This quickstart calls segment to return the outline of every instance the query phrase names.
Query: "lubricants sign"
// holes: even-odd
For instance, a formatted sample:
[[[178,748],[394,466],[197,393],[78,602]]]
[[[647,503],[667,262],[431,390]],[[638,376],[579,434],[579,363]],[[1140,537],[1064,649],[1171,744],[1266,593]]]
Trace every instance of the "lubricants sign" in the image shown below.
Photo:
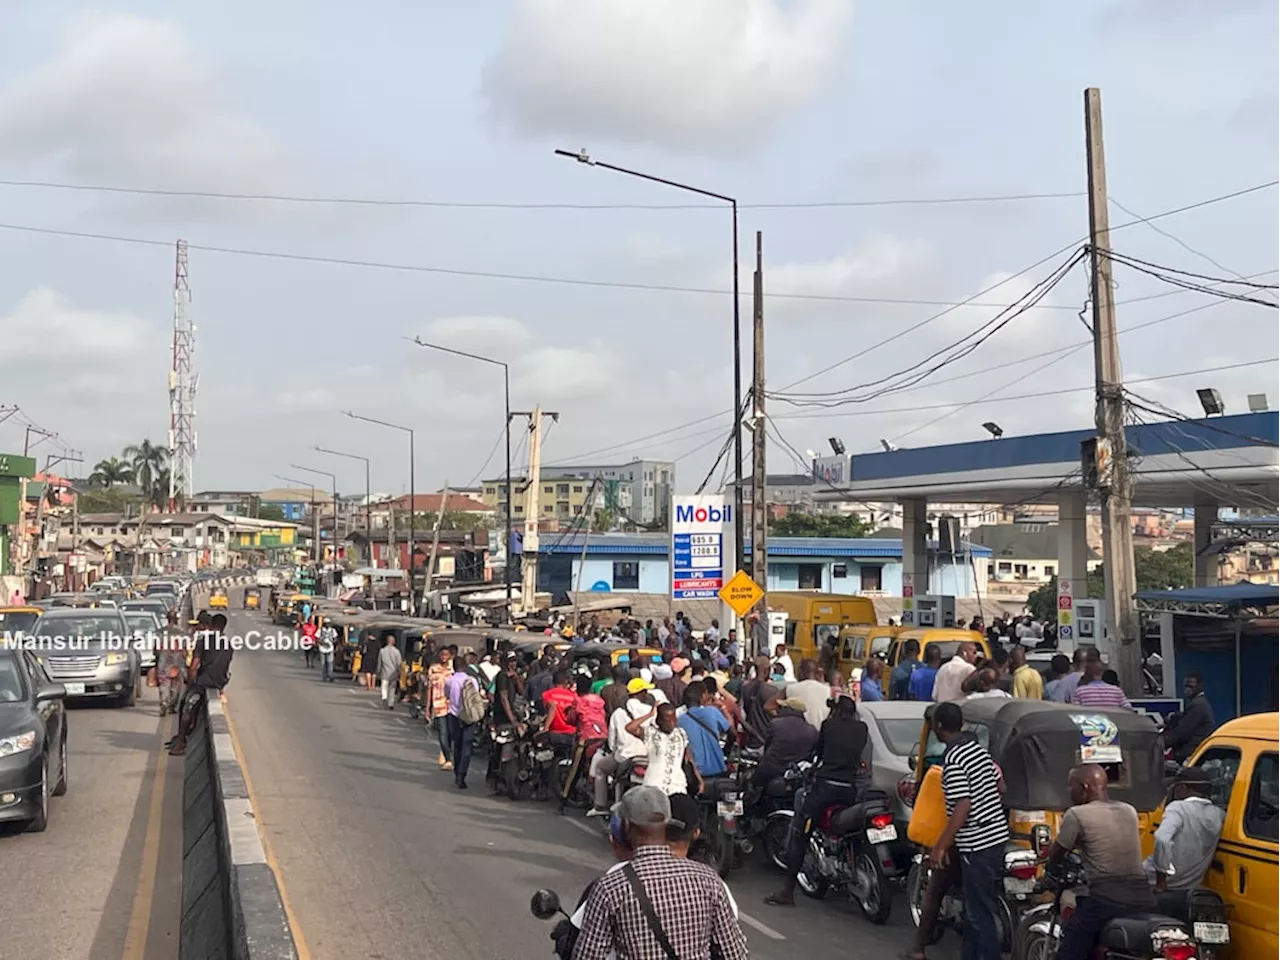
[[[732,510],[721,495],[674,496],[672,504],[672,549],[671,553],[672,595],[674,599],[709,599],[717,597],[725,581],[725,543],[731,542]]]

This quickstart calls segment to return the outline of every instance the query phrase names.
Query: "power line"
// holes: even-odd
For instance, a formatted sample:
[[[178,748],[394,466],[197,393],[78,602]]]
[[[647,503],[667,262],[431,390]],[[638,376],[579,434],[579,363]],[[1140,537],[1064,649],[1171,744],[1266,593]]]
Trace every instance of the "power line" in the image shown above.
[[[117,185],[21,180],[0,180],[0,187],[55,190],[159,197],[306,204],[445,209],[540,210],[724,210],[722,204],[679,203],[665,204],[548,202],[530,203],[487,201],[449,201],[420,199],[239,193],[233,192],[128,187]],[[738,204],[739,209],[773,210],[948,205],[1019,202],[1080,198],[1083,191],[936,197],[883,198],[879,199],[749,203]]]
[[[1185,250],[1202,259],[1224,272],[1232,274],[1238,278],[1244,280],[1249,278],[1230,268],[1225,266],[1208,254],[1193,247],[1167,229],[1154,225],[1140,214],[1123,204],[1115,196],[1109,195],[1108,201],[1126,214],[1149,226],[1153,231],[1179,245]]]

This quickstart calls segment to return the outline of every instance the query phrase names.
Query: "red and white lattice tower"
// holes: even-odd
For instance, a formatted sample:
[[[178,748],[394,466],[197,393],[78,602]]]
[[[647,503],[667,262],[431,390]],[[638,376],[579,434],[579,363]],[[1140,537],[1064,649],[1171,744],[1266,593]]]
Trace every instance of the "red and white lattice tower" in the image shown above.
[[[170,420],[168,443],[170,453],[169,510],[179,509],[194,493],[194,461],[196,449],[195,404],[198,378],[194,370],[194,328],[189,313],[191,297],[188,276],[188,252],[185,240],[178,240],[176,246],[176,262],[174,286],[172,366],[169,381]]]

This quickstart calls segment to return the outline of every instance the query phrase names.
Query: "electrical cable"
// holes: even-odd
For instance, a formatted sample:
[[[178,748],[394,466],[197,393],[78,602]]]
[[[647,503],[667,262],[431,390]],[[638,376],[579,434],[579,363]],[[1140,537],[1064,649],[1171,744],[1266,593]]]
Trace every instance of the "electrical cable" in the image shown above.
[[[1137,219],[1148,226],[1156,233],[1176,243],[1185,250],[1202,259],[1224,272],[1232,274],[1242,280],[1252,279],[1220,263],[1214,258],[1190,245],[1170,231],[1152,224],[1135,211],[1125,205],[1112,195],[1108,195],[1108,201],[1126,214]]]
[[[506,426],[499,432],[498,436],[481,466],[473,477],[468,482],[465,486],[472,487],[481,479],[483,473],[488,467],[493,458],[506,435]]]
[[[1209,294],[1226,299],[1253,303],[1275,309],[1280,308],[1280,304],[1251,296],[1229,292],[1186,280],[1178,276],[1170,276],[1169,273],[1187,276],[1200,276],[1171,268],[1163,267],[1151,268],[1143,261],[1112,251],[1099,251],[1111,262],[1120,264],[1185,290]],[[1274,286],[1239,281],[1225,280],[1221,278],[1202,278],[1221,284],[1243,284],[1252,288],[1263,290],[1275,290]]]
[[[593,204],[568,202],[522,203],[486,201],[443,201],[435,200],[235,193],[216,191],[125,187],[117,185],[89,184],[25,180],[0,180],[0,187],[39,189],[176,198],[385,207],[412,207],[436,209],[551,210],[724,210],[724,204],[691,203],[675,204]],[[771,210],[946,205],[1032,201],[1080,198],[1086,194],[1079,191],[945,197],[895,198],[862,200],[756,203],[738,203],[739,210],[752,209]]]

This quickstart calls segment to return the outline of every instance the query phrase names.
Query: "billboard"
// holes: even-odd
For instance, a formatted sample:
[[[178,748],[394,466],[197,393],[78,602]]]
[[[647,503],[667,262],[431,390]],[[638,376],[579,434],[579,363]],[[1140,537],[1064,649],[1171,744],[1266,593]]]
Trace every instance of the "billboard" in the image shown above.
[[[721,495],[673,496],[672,509],[671,591],[673,599],[712,599],[717,597],[725,581],[726,554],[725,544],[732,541],[732,509]]]
[[[849,474],[850,458],[844,454],[840,456],[821,457],[813,459],[813,476],[816,481],[834,486],[846,485],[850,478]]]

